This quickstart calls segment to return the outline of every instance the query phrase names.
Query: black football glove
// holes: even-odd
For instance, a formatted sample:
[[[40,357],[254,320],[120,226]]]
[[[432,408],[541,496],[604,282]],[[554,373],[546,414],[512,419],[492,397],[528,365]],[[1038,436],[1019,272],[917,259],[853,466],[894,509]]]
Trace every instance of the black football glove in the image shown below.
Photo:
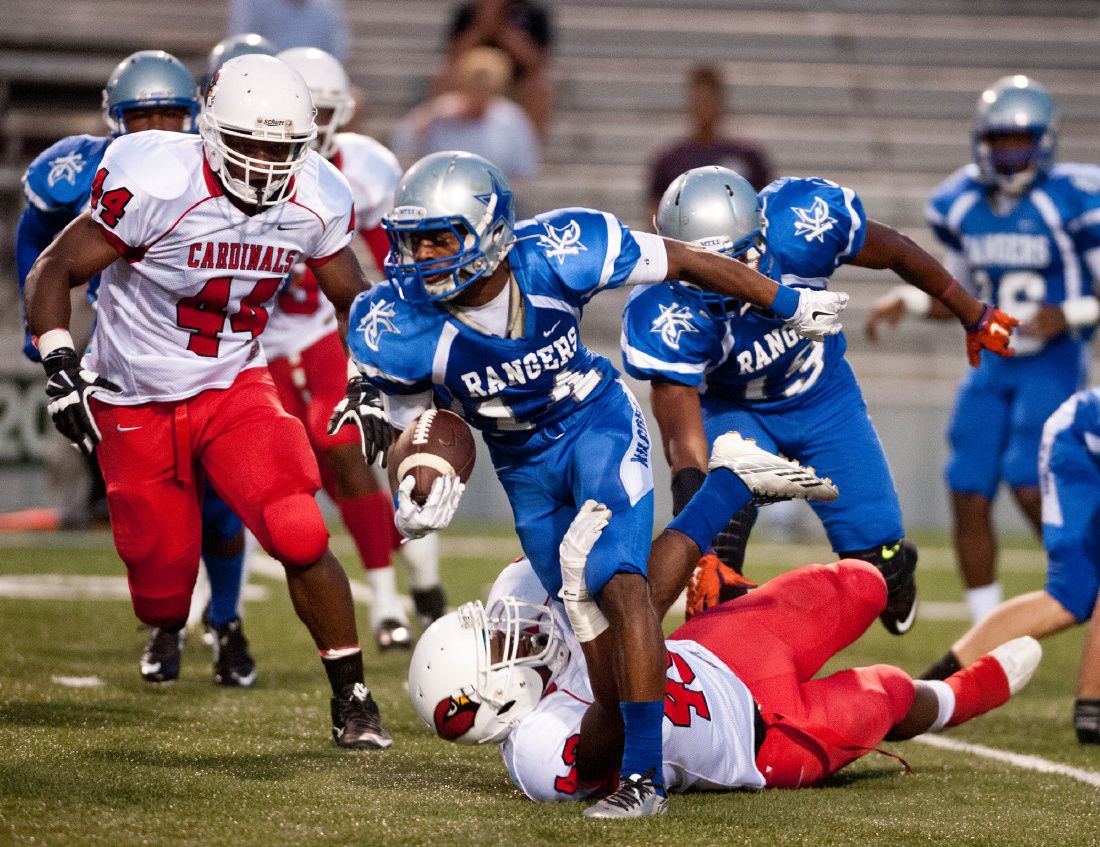
[[[82,369],[76,353],[72,348],[62,347],[55,350],[42,360],[47,375],[46,394],[48,400],[47,409],[57,430],[72,442],[73,447],[86,456],[92,455],[95,445],[101,441],[101,434],[90,409],[89,398],[97,392],[120,394],[121,390],[117,385],[92,371]]]
[[[379,391],[361,377],[354,377],[347,382],[346,395],[335,407],[328,424],[327,434],[333,435],[345,425],[354,424],[359,430],[362,452],[368,463],[373,463],[380,455],[382,467],[386,467],[389,448],[393,440],[393,430],[385,415]]]

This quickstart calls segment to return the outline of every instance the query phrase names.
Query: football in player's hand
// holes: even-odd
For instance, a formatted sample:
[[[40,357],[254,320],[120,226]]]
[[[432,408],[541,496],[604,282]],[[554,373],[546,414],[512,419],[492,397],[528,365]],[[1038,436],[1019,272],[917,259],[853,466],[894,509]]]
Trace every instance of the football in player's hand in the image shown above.
[[[455,474],[464,482],[468,481],[475,463],[476,447],[470,428],[458,415],[443,409],[430,409],[417,418],[400,436],[391,447],[388,460],[389,480],[394,492],[405,477],[411,476],[416,480],[411,497],[416,503],[423,505],[435,480],[441,475]]]

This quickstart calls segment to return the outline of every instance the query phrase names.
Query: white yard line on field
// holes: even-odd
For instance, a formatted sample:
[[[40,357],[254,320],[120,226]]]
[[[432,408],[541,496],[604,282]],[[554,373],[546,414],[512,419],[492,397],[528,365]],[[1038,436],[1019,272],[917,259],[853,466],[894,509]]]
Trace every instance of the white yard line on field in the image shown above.
[[[982,745],[958,741],[935,735],[922,735],[912,740],[926,745],[955,752],[965,753],[1005,763],[1022,769],[1065,776],[1095,787],[1100,787],[1100,772],[1091,771],[1055,762],[1038,756],[1021,754],[1004,751]]]

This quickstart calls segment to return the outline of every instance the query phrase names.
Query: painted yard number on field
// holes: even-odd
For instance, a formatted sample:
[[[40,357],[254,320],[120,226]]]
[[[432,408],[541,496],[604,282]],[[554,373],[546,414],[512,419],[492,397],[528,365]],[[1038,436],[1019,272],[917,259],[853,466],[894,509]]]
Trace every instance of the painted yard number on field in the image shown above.
[[[0,374],[0,464],[22,464],[43,461],[47,453],[50,436],[50,428],[47,414],[45,396],[40,380]]]

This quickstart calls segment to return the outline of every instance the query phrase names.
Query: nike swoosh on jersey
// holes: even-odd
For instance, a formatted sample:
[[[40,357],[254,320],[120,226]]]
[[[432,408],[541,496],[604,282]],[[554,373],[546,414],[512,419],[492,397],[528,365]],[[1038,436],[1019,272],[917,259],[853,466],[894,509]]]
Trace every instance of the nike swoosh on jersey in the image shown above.
[[[557,321],[550,329],[542,333],[542,336],[545,338],[550,336],[557,328],[560,325],[561,321]]]
[[[120,432],[125,432],[137,430],[143,428],[140,426],[124,427],[120,425],[116,425],[117,430]]]

